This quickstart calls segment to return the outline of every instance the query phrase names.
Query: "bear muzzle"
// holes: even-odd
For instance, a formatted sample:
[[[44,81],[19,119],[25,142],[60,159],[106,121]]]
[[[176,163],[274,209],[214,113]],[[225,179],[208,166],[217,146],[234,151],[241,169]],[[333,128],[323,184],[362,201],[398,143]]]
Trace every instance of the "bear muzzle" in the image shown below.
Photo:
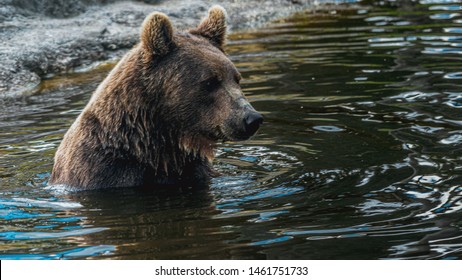
[[[249,138],[255,134],[264,120],[262,115],[255,111],[248,111],[244,118],[245,138]]]

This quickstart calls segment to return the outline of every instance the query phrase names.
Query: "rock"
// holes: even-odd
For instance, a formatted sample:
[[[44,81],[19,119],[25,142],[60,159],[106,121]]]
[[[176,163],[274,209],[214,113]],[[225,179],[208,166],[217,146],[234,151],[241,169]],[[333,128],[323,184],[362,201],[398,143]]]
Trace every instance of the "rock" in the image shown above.
[[[71,2],[62,0],[0,0],[0,36],[2,43],[0,50],[0,96],[20,94],[26,92],[34,92],[40,83],[42,77],[73,70],[74,68],[92,64],[96,61],[102,61],[119,56],[124,52],[120,50],[128,49],[138,42],[140,24],[151,11],[160,11],[170,16],[175,25],[180,28],[188,28],[196,25],[204,14],[213,4],[221,4],[227,11],[229,20],[228,24],[231,30],[255,28],[275,18],[287,16],[299,10],[306,9],[311,5],[311,1],[273,0],[240,0],[228,1],[194,0],[190,1],[180,0],[163,1],[159,0],[130,1],[114,0],[76,0]]]

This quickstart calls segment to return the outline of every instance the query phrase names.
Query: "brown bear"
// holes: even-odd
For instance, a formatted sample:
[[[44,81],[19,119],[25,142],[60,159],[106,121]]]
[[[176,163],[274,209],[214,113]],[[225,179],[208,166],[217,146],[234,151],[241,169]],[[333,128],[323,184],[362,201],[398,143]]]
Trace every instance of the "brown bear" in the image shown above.
[[[165,14],[155,12],[148,16],[142,25],[140,43],[127,53],[99,86],[84,109],[67,132],[56,153],[54,167],[49,181],[50,185],[63,185],[76,189],[91,189],[175,184],[196,186],[207,185],[214,172],[211,165],[217,141],[230,141],[245,140],[254,135],[264,118],[251,106],[243,94],[239,84],[241,76],[224,51],[226,36],[226,18],[224,9],[215,5],[210,9],[207,17],[195,28],[189,31],[175,32],[169,19]]]

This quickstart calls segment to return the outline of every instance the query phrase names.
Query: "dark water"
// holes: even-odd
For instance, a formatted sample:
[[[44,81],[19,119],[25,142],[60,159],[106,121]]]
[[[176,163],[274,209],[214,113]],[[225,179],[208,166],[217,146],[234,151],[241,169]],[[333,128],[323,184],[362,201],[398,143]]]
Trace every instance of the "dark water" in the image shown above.
[[[110,67],[102,66],[90,72],[83,71],[47,80],[38,94],[0,100],[0,259],[106,258],[119,259],[229,258],[248,259],[461,259],[462,253],[462,1],[421,1],[381,1],[381,5],[366,1],[303,13],[254,32],[232,35],[228,51],[245,78],[243,88],[255,107],[265,114],[266,122],[255,139],[242,143],[227,143],[219,146],[216,167],[224,174],[213,182],[210,189],[198,192],[165,189],[153,191],[128,190],[69,194],[46,188],[54,153],[64,133],[83,107]]]

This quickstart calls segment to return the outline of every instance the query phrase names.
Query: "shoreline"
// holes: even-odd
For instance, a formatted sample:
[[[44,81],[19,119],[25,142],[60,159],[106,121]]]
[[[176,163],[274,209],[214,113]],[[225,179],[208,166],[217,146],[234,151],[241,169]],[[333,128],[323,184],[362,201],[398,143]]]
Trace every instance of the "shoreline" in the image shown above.
[[[104,5],[96,4],[88,0],[79,0],[81,5],[71,11],[51,10],[45,10],[40,12],[21,9],[13,4],[0,9],[0,36],[3,45],[0,49],[0,97],[13,96],[37,91],[43,78],[71,71],[76,68],[86,67],[95,63],[119,58],[139,40],[139,30],[142,22],[147,15],[154,11],[162,12],[168,15],[177,30],[195,27],[202,18],[206,16],[208,9],[215,4],[223,6],[227,11],[229,32],[258,28],[272,21],[313,7],[313,0],[254,0],[246,1],[242,0],[226,1],[197,0],[189,1],[182,0],[156,1],[110,1]],[[59,17],[70,12],[77,13],[69,17]],[[150,4],[144,2],[155,2]]]

